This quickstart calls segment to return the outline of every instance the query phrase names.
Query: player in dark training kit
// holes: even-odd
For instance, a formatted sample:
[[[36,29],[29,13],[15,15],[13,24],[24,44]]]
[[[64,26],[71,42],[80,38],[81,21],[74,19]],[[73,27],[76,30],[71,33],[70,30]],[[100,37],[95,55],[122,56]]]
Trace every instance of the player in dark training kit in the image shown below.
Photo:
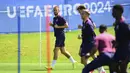
[[[81,57],[81,63],[85,65],[84,66],[89,63],[87,62],[89,61],[88,58],[91,57],[94,59],[96,58],[96,54],[94,54],[96,51],[94,43],[96,41],[94,39],[96,35],[94,31],[94,28],[96,28],[96,25],[95,24],[89,16],[90,14],[89,10],[86,9],[84,5],[81,5],[77,7],[78,12],[80,13],[81,17],[83,20],[83,25],[79,25],[78,28],[81,29],[82,29],[82,36],[78,37],[80,40],[82,37],[82,43],[80,47],[79,54]],[[105,71],[103,67],[99,67],[98,69],[99,73],[105,73]]]
[[[81,57],[81,61],[84,65],[88,64],[85,62],[87,61],[83,59],[88,59],[85,57],[89,57],[86,55],[89,54],[91,50],[92,50],[94,46],[95,40],[94,38],[96,37],[96,34],[95,34],[92,22],[89,20],[89,11],[86,9],[81,12],[81,17],[83,21],[83,23],[81,27],[80,25],[77,27],[82,28],[82,38],[81,51],[80,55]]]
[[[93,31],[94,35],[93,35],[92,38],[93,36],[96,36],[93,29],[94,29],[93,27],[96,27],[93,25],[93,21],[92,20],[90,20],[89,15],[90,15],[90,12],[89,11],[87,12],[88,13],[88,20],[89,20],[89,24],[90,24],[90,26],[92,26],[92,29],[91,30]],[[78,6],[77,9],[81,16],[81,14],[85,10],[87,9],[83,5]],[[85,65],[88,63],[86,62],[87,61],[81,58],[81,63]],[[79,29],[82,29],[82,28],[84,25],[80,25],[78,26]],[[81,56],[82,49],[80,49],[79,54]],[[79,39],[82,38],[82,36],[81,37],[78,37]],[[95,57],[94,55],[92,55],[94,59]],[[87,29],[90,30],[90,29]],[[87,54],[87,53],[84,53]],[[83,55],[86,56],[86,55]],[[83,30],[82,31],[83,32]],[[83,35],[83,33],[82,34]],[[82,47],[82,45],[81,46]],[[91,52],[89,51],[89,52]],[[81,17],[82,17],[82,16]],[[82,19],[83,19],[83,18]],[[91,28],[91,27],[90,27]],[[91,33],[91,32],[90,32]],[[85,34],[85,33],[84,34]],[[86,33],[87,34],[87,33]],[[96,52],[96,51],[95,51]]]
[[[99,67],[104,66],[109,66],[110,72],[110,73],[114,73],[115,71],[114,72],[115,69],[113,65],[114,65],[113,58],[113,57],[115,53],[115,47],[114,49],[115,43],[115,37],[107,33],[107,26],[105,25],[100,25],[99,29],[100,35],[96,36],[95,40],[97,41],[95,43],[97,50],[98,48],[99,56],[92,61],[92,62],[85,66],[85,67],[82,72],[83,73],[88,73],[93,70]]]
[[[117,50],[115,54],[114,59],[118,64],[119,71],[117,72],[120,73],[127,73],[127,66],[129,61],[130,55],[130,26],[122,19],[122,15],[124,11],[123,6],[119,5],[114,5],[112,10],[112,14],[115,19],[115,23],[114,21],[115,25],[115,29],[114,27],[115,31],[115,33],[116,41],[117,47],[116,45]]]
[[[64,47],[65,47],[65,35],[64,28],[68,28],[68,25],[64,18],[59,15],[59,13],[60,11],[58,6],[55,6],[54,9],[54,13],[55,17],[53,19],[53,23],[50,23],[50,27],[51,25],[54,29],[54,35],[56,38],[54,51],[54,55],[52,63],[51,68],[55,68],[54,67],[56,63],[57,58],[58,60],[58,51],[60,50],[63,55],[65,55],[69,60],[70,58],[70,60],[74,66],[75,61],[76,62],[73,58],[69,53],[69,51],[68,53]]]

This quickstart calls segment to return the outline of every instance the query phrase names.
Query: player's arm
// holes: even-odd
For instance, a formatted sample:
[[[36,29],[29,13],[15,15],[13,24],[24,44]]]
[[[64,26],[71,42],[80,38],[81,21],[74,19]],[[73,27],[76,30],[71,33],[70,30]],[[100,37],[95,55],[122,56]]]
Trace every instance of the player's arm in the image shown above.
[[[117,24],[114,22],[113,25],[114,26]]]
[[[94,29],[96,28],[96,25],[93,21]]]
[[[112,39],[111,44],[112,42],[112,48],[116,48],[117,44],[117,43],[114,36],[111,35]]]
[[[58,28],[68,28],[68,24],[65,19],[61,17],[61,22],[63,23],[60,23],[65,25],[61,26],[56,25],[53,27]]]
[[[82,29],[82,25],[79,24],[78,27],[78,29]]]
[[[127,33],[129,37],[128,38],[130,37],[130,24],[127,24],[126,27],[126,31],[129,33]]]
[[[118,45],[117,44],[115,40],[112,40],[112,48],[114,48]]]
[[[80,57],[81,53],[81,49],[83,48],[80,48],[79,51],[78,55],[79,54]]]
[[[80,33],[78,36],[78,39],[82,39],[82,37]]]
[[[66,23],[62,26],[55,25],[54,27],[57,28],[68,28],[68,23]]]
[[[96,35],[94,31],[93,25],[92,24],[88,24],[86,25],[88,30],[86,33],[87,34],[95,34]]]
[[[93,24],[94,30],[96,27],[96,25],[91,18],[89,18],[90,20]]]
[[[125,24],[120,27],[124,28],[122,29],[128,40],[129,38],[130,40],[130,25],[125,23]]]
[[[54,27],[54,24],[51,22],[49,22],[49,25],[53,27]]]
[[[129,24],[126,24],[122,25],[124,32],[128,32],[129,34],[130,30],[130,25]]]
[[[49,25],[53,27],[54,27],[54,17],[53,19],[53,23],[51,22],[49,22]]]

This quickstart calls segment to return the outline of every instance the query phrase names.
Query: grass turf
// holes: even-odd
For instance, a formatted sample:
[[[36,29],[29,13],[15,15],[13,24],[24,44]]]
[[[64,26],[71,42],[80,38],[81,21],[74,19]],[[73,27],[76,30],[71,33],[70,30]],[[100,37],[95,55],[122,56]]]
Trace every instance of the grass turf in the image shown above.
[[[22,33],[21,36],[21,73],[47,73],[46,69],[45,68],[47,62],[46,43],[46,33],[42,33],[42,65],[40,68],[39,61],[39,44],[40,38],[39,33]],[[0,34],[0,73],[17,73],[17,58],[18,60],[17,51],[18,51],[17,48],[18,47],[17,40],[17,34]],[[77,39],[78,34],[80,34],[80,31],[78,30],[74,31],[71,32],[67,33],[66,34],[66,48],[71,54],[74,58],[76,60],[79,62],[80,62],[80,57],[78,55],[79,48],[81,41],[82,40]],[[65,57],[59,52],[59,60],[58,58],[55,70],[51,71],[53,73],[74,73],[81,73],[81,71],[83,67],[83,65],[79,64],[77,64],[77,68],[74,70],[73,71],[72,66],[69,60]],[[55,39],[52,32],[50,34],[50,38],[51,60],[52,60],[53,55],[53,51]],[[109,28],[108,29],[108,33],[110,33],[114,35],[114,32],[112,27],[111,27]],[[98,29],[95,30],[95,31],[97,35],[99,34]],[[97,71],[93,72],[96,73],[97,73]],[[106,66],[105,68],[107,68]],[[91,58],[90,59],[91,61]]]

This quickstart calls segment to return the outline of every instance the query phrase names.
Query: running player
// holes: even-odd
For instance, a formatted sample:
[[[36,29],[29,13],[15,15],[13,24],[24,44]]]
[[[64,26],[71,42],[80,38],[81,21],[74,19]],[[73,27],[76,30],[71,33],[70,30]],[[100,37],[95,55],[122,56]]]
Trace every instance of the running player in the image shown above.
[[[115,33],[116,41],[117,47],[116,45],[117,50],[115,54],[114,58],[118,64],[119,69],[120,69],[118,73],[127,73],[127,66],[129,61],[130,55],[130,26],[122,19],[122,15],[124,11],[124,10],[123,6],[119,5],[114,5],[112,11],[112,15],[115,19],[115,23],[114,21],[115,25],[115,26],[114,30],[115,28]]]
[[[77,7],[77,11],[81,14],[82,11],[86,9],[87,8],[83,5],[81,5]],[[96,28],[96,25],[95,24],[89,16],[89,20],[93,23],[93,27]],[[78,37],[78,39],[81,39],[82,38],[80,34]],[[79,25],[78,28],[81,29],[82,27],[83,26]],[[95,58],[97,58],[95,57],[97,56],[92,54],[92,57]],[[93,53],[97,51],[95,50],[93,51],[91,52]],[[81,52],[81,51],[80,49],[79,52],[79,56]],[[89,13],[90,13],[90,12],[89,11]],[[88,62],[89,64],[89,61]]]
[[[113,73],[115,69],[113,65],[114,65],[113,58],[115,51],[114,44],[115,46],[114,42],[115,44],[115,37],[105,32],[107,32],[107,26],[105,25],[100,25],[99,29],[100,35],[96,36],[95,40],[96,38],[96,44],[95,42],[96,46],[97,50],[98,48],[99,56],[92,61],[92,62],[85,66],[85,67],[82,71],[82,73],[88,73],[93,70],[99,67],[107,65],[108,67],[109,65],[110,73]]]
[[[66,51],[65,47],[64,49],[65,45],[65,35],[64,28],[68,28],[68,25],[64,18],[59,15],[59,13],[60,11],[58,6],[55,6],[54,9],[54,13],[55,17],[53,19],[53,23],[50,23],[50,27],[51,25],[54,29],[54,35],[56,38],[54,51],[54,55],[53,60],[51,66],[52,70],[53,69],[56,63],[56,61],[58,58],[58,51],[60,50],[63,55],[65,55],[69,60],[70,58],[70,60],[74,66],[75,61],[76,62],[73,58],[68,51]]]
[[[96,51],[94,50],[96,50],[95,45],[95,39],[96,35],[94,31],[94,27],[93,24],[89,18],[90,13],[89,12],[87,9],[83,10],[81,13],[81,17],[83,21],[83,26],[79,26],[81,28],[82,27],[82,43],[80,47],[81,54],[80,52],[81,59],[81,63],[84,64],[84,67],[87,63],[87,61],[90,56],[93,56]],[[103,67],[102,67],[98,69],[99,73],[105,73],[105,71]]]
[[[87,51],[83,50],[83,43],[82,41],[81,47],[79,51],[79,55],[81,56],[81,63],[85,65],[89,62],[88,58],[89,58],[90,55],[94,60],[96,58],[96,54],[93,54],[97,51],[96,50],[95,48],[93,44],[93,47],[91,43],[91,48],[89,43],[89,45],[85,45],[88,43],[84,43],[86,44],[84,45],[89,47],[84,47],[84,49],[87,49],[85,50]],[[88,26],[86,27],[87,26],[82,25],[87,28],[86,29],[85,31],[84,29],[84,32],[87,32],[88,30],[88,33],[82,33],[83,34],[81,35],[86,34],[86,37],[84,38],[88,38],[86,40],[84,39],[81,40],[87,41],[91,42],[89,41],[92,40],[90,41],[94,43],[94,37],[96,36],[94,30],[94,28],[97,26],[95,24],[89,16],[90,14],[90,13],[87,9],[87,17],[88,19],[87,20],[89,21],[88,25],[89,23],[89,28]],[[82,11],[86,10],[85,6],[83,5],[81,5],[77,7],[78,12],[81,14],[81,17],[82,15],[81,12],[82,14]],[[105,71],[103,67],[99,67],[101,68],[98,68],[99,73],[105,73]],[[80,29],[82,29],[82,27],[80,24],[78,27]],[[79,35],[78,38],[80,39],[83,37]],[[81,55],[83,51],[85,52],[85,54],[83,55]],[[86,54],[89,55],[89,56],[86,56]],[[83,30],[81,31],[83,32]]]

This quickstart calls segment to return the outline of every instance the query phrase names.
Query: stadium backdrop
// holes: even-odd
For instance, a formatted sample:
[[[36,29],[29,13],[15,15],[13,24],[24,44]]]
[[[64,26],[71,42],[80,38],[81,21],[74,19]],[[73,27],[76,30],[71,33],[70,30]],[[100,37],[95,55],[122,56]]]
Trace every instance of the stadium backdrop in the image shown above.
[[[39,20],[41,16],[42,19],[41,24],[42,22],[42,27],[41,31],[45,31],[46,30],[45,27],[46,27],[45,22],[46,24],[45,18],[47,15],[47,8],[48,6],[49,15],[51,21],[53,17],[53,8],[56,4],[57,5],[60,7],[61,12],[60,14],[65,17],[69,24],[69,29],[72,30],[73,30],[77,29],[77,25],[80,24],[81,24],[81,20],[77,11],[76,12],[76,8],[79,4],[83,4],[92,12],[91,17],[95,23],[96,23],[97,27],[101,24],[107,24],[107,26],[111,26],[114,20],[112,16],[111,15],[111,10],[113,5],[116,4],[121,4],[123,5],[125,9],[124,16],[127,22],[130,23],[130,0],[2,0],[0,3],[0,33],[13,33],[17,32],[17,25],[18,27],[17,20],[18,22],[17,15],[19,11],[20,13],[21,32],[39,32],[39,27],[40,29],[39,22],[40,24]],[[19,10],[18,12],[18,8],[19,6]],[[52,29],[51,27],[51,31],[53,31]]]

